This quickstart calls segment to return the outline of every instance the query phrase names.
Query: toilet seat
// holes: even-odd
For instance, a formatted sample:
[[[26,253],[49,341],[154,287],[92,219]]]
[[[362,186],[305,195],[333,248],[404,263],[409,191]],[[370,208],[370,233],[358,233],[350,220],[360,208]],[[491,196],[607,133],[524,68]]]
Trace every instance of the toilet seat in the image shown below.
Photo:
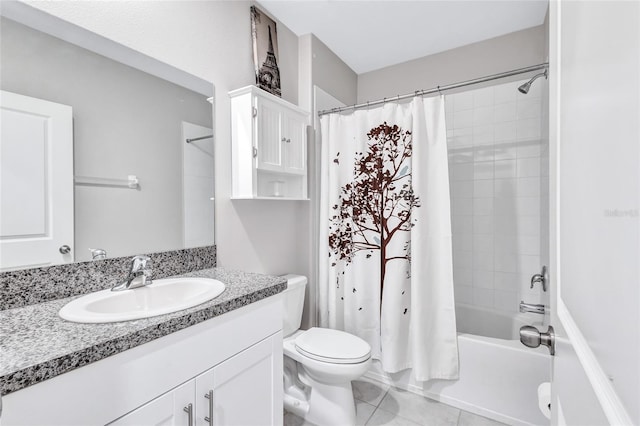
[[[319,361],[338,364],[355,364],[363,362],[369,359],[371,354],[369,344],[362,339],[349,333],[337,330],[322,328],[311,328],[298,336],[295,340],[295,349],[301,354],[309,358]]]

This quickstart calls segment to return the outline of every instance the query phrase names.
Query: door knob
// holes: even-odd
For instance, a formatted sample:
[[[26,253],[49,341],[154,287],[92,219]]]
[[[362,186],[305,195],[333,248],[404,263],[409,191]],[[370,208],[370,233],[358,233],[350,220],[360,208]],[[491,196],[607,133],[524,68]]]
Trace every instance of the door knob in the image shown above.
[[[525,346],[533,348],[539,347],[541,345],[547,346],[549,349],[550,355],[555,355],[555,335],[553,327],[549,325],[546,332],[542,333],[536,328],[532,326],[522,326],[519,332],[520,336],[520,340]]]
[[[71,252],[71,248],[67,245],[64,245],[59,248],[59,252],[62,254],[67,254]]]

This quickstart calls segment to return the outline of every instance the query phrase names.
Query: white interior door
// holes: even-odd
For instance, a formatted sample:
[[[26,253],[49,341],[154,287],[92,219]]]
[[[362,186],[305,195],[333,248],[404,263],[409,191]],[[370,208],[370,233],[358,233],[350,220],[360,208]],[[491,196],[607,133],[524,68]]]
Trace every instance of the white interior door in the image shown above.
[[[181,142],[183,149],[183,231],[184,247],[189,248],[213,245],[215,240],[214,221],[215,212],[214,205],[214,138],[210,137],[186,143],[186,139],[195,139],[214,134],[212,129],[186,122],[182,122],[182,138]]]
[[[552,321],[558,336],[553,366],[552,403],[552,424],[585,425],[640,425],[640,236],[639,232],[640,160],[640,2],[587,2],[561,1],[550,3],[550,24],[551,210],[552,290],[556,295]]]
[[[73,162],[72,107],[4,91],[0,91],[1,125],[0,152],[0,269],[8,269],[30,266],[42,266],[73,261]],[[65,252],[64,246],[68,246],[69,252]]]

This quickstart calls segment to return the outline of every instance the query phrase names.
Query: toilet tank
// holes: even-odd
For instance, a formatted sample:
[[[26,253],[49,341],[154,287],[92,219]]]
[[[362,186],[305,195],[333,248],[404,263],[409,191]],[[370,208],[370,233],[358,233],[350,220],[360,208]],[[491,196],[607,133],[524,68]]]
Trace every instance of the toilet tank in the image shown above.
[[[304,303],[305,290],[307,282],[307,278],[303,276],[290,274],[283,277],[287,279],[287,289],[283,291],[284,298],[283,331],[283,335],[287,336],[292,334],[300,328]]]

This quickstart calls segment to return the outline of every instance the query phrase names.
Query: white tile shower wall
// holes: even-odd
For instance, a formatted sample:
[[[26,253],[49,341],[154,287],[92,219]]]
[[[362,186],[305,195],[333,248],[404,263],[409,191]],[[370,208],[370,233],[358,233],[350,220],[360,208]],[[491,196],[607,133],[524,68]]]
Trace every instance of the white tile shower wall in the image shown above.
[[[546,211],[548,207],[548,141],[543,127],[546,121],[543,91],[546,87],[546,82],[537,81],[526,96],[516,90],[524,80],[446,96],[446,114],[450,169],[455,293],[457,301],[504,311],[516,312],[521,298],[530,303],[544,303],[546,300],[538,284],[533,290],[529,288],[530,276],[539,272],[548,250]]]

